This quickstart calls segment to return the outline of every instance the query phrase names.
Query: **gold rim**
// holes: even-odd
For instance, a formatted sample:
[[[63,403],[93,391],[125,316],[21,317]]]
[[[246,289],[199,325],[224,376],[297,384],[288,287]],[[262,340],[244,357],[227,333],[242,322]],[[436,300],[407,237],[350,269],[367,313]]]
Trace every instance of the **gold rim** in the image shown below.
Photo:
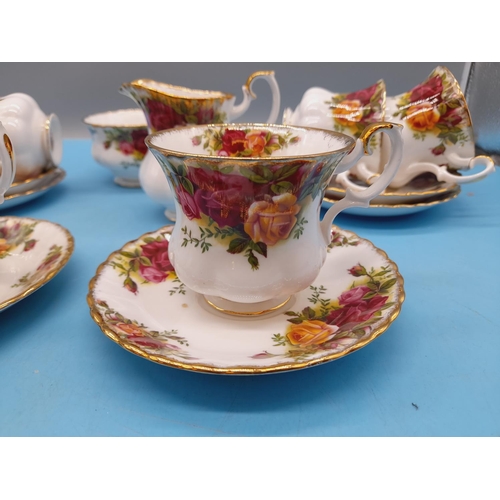
[[[54,171],[50,171],[50,174],[54,174],[54,179],[49,183],[45,185],[38,189],[35,189],[18,193],[6,196],[4,198],[5,201],[11,200],[23,196],[27,196],[36,193],[42,192],[60,183],[66,177],[66,173],[62,168],[56,167]],[[2,208],[0,205],[0,211]]]
[[[175,368],[202,373],[234,375],[243,375],[275,373],[311,367],[341,358],[358,350],[370,343],[384,333],[399,315],[405,298],[404,280],[397,266],[388,256],[386,252],[378,248],[369,240],[362,238],[350,231],[341,230],[367,243],[392,266],[396,277],[398,295],[395,310],[379,327],[372,331],[369,337],[339,353],[332,354],[304,362],[290,363],[282,363],[267,367],[258,367],[237,365],[231,368],[224,368],[201,364],[191,364],[172,360],[162,356],[152,355],[135,346],[131,345],[124,341],[109,328],[98,310],[93,294],[99,275],[120,250],[112,252],[104,262],[99,265],[94,276],[89,283],[87,298],[87,303],[90,309],[90,314],[101,330],[106,336],[125,349],[132,353],[156,363]],[[126,243],[123,248],[143,238],[161,231],[169,233],[173,230],[172,226],[165,226],[158,230],[149,232],[137,238]],[[332,225],[332,232],[336,229],[336,225]]]
[[[219,100],[228,100],[234,97],[235,95],[220,91],[203,90],[187,88],[187,87],[173,85],[149,79],[139,79],[131,82],[122,84],[121,88],[126,89],[129,87],[136,89],[144,89],[156,95],[165,96],[176,99],[194,101]],[[183,91],[187,93],[195,92],[194,93],[206,94],[206,97],[197,97],[181,96],[173,92],[169,92],[168,89],[174,89],[179,91]],[[150,84],[160,84],[168,90],[165,91],[159,90]]]
[[[27,297],[40,288],[56,276],[69,260],[74,250],[74,238],[68,230],[59,224],[54,222],[42,219],[37,219],[25,217],[9,216],[0,217],[0,221],[8,219],[13,219],[26,221],[47,223],[57,227],[61,230],[66,237],[67,245],[64,256],[54,269],[51,270],[45,277],[29,287],[21,293],[5,301],[0,303],[0,311]]]
[[[31,177],[23,181],[13,182],[9,188],[10,189],[19,186],[29,184],[37,180],[43,179],[44,177],[49,176],[56,170],[56,167],[52,166],[53,165],[49,165],[43,168],[45,169],[38,175],[34,177]]]
[[[251,317],[263,315],[276,311],[281,308],[289,302],[292,296],[290,296],[284,300],[284,301],[277,305],[264,310],[249,312],[241,312],[229,310],[216,305],[204,295],[203,296],[204,300],[212,307],[216,310],[225,314],[236,316]]]
[[[397,190],[402,188],[387,188],[380,194],[376,197],[399,197],[422,196],[432,196],[441,194],[445,194],[454,191],[458,186],[458,184],[449,184],[446,186],[442,186],[438,188],[430,190],[424,191],[412,191],[405,193],[398,193]],[[336,186],[328,186],[325,192],[327,195],[338,194],[342,196],[346,194],[346,189],[341,186],[335,181]],[[436,183],[441,184],[438,180]],[[366,188],[371,187],[367,185]]]
[[[417,203],[397,204],[370,204],[368,208],[403,208],[424,207],[428,207],[450,201],[457,197],[460,194],[461,190],[460,186],[456,186],[454,190],[441,196],[432,197],[430,201]],[[337,198],[326,196],[322,200],[328,203],[336,202],[340,201],[343,197]]]
[[[253,99],[257,98],[256,94],[252,92],[251,87],[253,80],[259,77],[270,76],[274,76],[275,72],[271,70],[267,71],[257,71],[253,73],[248,77],[246,82],[244,85],[250,95]]]
[[[129,108],[125,109],[112,110],[98,113],[95,113],[84,118],[82,120],[85,125],[90,126],[94,128],[107,128],[140,129],[148,129],[146,119],[144,116],[144,122],[140,124],[130,125],[111,124],[105,125],[90,121],[94,117],[100,115],[106,115],[111,114],[111,115],[124,112],[128,112],[132,111],[137,113],[137,111],[141,111],[140,108]]]
[[[333,153],[336,154],[344,152],[350,153],[354,149],[355,143],[355,139],[347,135],[335,131],[310,127],[296,126],[273,124],[251,123],[224,123],[216,124],[189,125],[161,131],[150,134],[144,139],[147,146],[166,155],[187,158],[199,158],[199,159],[237,162],[260,161],[288,161],[305,160],[311,158],[323,157]],[[267,130],[274,129],[294,131],[311,131],[314,133],[322,133],[348,141],[348,145],[339,149],[323,151],[319,153],[303,154],[295,154],[292,156],[283,156],[255,157],[251,156],[245,157],[222,157],[222,156],[183,152],[167,149],[153,144],[152,140],[157,137],[164,135],[181,132],[190,129],[199,129],[204,130],[212,128],[227,128],[229,127],[234,130],[238,130],[250,128],[253,130]]]

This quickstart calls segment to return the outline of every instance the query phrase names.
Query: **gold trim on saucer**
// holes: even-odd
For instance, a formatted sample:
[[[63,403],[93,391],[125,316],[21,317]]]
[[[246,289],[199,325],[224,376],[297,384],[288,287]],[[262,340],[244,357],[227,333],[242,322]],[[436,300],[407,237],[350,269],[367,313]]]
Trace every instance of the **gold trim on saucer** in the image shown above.
[[[60,183],[66,176],[66,171],[59,167],[54,167],[56,168],[49,170],[50,174],[54,174],[54,178],[52,181],[38,189],[35,189],[18,193],[12,194],[4,197],[5,202],[19,197],[26,196],[30,195],[35,193],[42,192]],[[0,210],[2,210],[2,206],[0,206]]]
[[[263,367],[245,366],[239,365],[229,368],[218,367],[210,365],[177,361],[161,356],[152,355],[133,345],[129,344],[123,340],[110,329],[98,309],[94,297],[94,293],[97,281],[101,273],[115,257],[120,250],[112,252],[104,262],[99,265],[94,276],[89,283],[87,298],[87,303],[90,309],[90,314],[92,318],[106,336],[125,349],[132,353],[156,363],[175,368],[202,373],[234,375],[250,375],[275,373],[306,368],[325,363],[343,357],[364,347],[384,333],[401,312],[402,305],[405,299],[404,280],[397,266],[388,256],[386,252],[378,248],[369,240],[362,238],[350,231],[341,230],[365,242],[387,261],[393,268],[397,285],[397,303],[393,312],[379,327],[372,331],[369,337],[343,351],[306,361],[300,362],[281,363],[271,366]],[[123,248],[149,235],[159,233],[157,230],[145,234],[126,243],[121,247]],[[166,226],[159,231],[170,233],[174,226]],[[336,231],[336,226],[332,224],[332,231]]]
[[[203,296],[204,300],[212,307],[216,310],[225,314],[243,317],[252,317],[259,316],[270,313],[276,311],[286,305],[290,300],[293,296],[290,296],[284,300],[284,301],[277,305],[260,311],[242,312],[229,310],[218,306],[215,304],[204,295]]]
[[[65,234],[68,246],[65,250],[66,255],[61,260],[54,269],[53,269],[41,280],[35,283],[22,292],[11,298],[3,302],[0,302],[0,311],[16,303],[30,295],[55,277],[68,262],[74,250],[75,243],[72,234],[64,227],[57,223],[48,220],[14,216],[0,216],[0,221],[8,219],[19,219],[24,221],[39,222],[44,222],[56,226]]]
[[[11,184],[9,188],[9,190],[14,187],[16,187],[20,186],[24,184],[29,184],[37,180],[39,180],[45,177],[46,176],[50,175],[58,168],[51,165],[47,165],[43,170],[41,173],[36,176],[28,178],[22,181],[18,181]]]
[[[452,200],[460,194],[461,190],[460,186],[456,186],[453,190],[447,193],[428,198],[429,201],[421,202],[417,203],[397,204],[370,204],[368,208],[388,208],[392,209],[403,208],[411,208],[416,207],[431,206],[444,203]],[[337,198],[325,195],[323,201],[330,203],[334,203],[340,201],[342,197]]]

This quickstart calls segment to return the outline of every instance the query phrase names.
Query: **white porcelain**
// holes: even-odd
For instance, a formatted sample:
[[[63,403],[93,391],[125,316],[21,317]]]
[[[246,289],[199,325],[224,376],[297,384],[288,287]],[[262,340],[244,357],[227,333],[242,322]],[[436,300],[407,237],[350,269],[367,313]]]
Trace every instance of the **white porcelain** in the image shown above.
[[[66,176],[66,172],[62,169],[58,167],[53,167],[32,180],[28,180],[17,184],[11,189],[8,190],[4,198],[4,203],[0,205],[0,211],[2,211],[31,201],[45,194],[51,189],[63,181]]]
[[[474,132],[470,115],[465,98],[454,76],[446,67],[437,66],[426,80],[408,92],[387,98],[386,111],[386,119],[403,125],[404,150],[401,167],[389,186],[396,188],[403,186],[422,173],[433,173],[439,181],[460,184],[475,182],[484,178],[496,170],[491,157],[475,154]],[[356,172],[357,177],[369,183],[374,181],[379,170],[370,165],[368,169]],[[387,155],[386,150],[387,146],[382,139],[382,165]],[[344,186],[354,187],[344,175],[340,180]],[[456,171],[473,170],[477,171],[463,176]]]
[[[25,298],[52,279],[67,263],[74,249],[74,240],[69,231],[58,224],[48,221],[23,217],[6,216],[8,217],[0,217],[0,312]]]
[[[221,374],[262,374],[289,371],[313,366],[340,358],[365,346],[387,330],[398,315],[405,297],[403,281],[396,264],[381,250],[353,233],[332,227],[325,263],[315,280],[308,288],[299,293],[281,310],[262,316],[246,318],[223,314],[208,305],[201,296],[189,289],[178,277],[168,258],[171,226],[144,235],[114,252],[100,266],[90,282],[87,300],[93,318],[105,335],[133,354],[163,365],[191,371]]]
[[[375,84],[363,89],[347,93],[336,93],[320,87],[309,88],[304,94],[299,104],[294,110],[286,108],[283,114],[282,124],[312,127],[337,131],[358,139],[366,126],[372,123],[385,121],[386,86],[384,80],[379,80]],[[370,143],[372,154],[361,159],[359,163],[350,170],[355,173],[359,169],[364,170],[369,169],[378,171],[381,160],[381,141],[374,138]]]
[[[277,125],[237,124],[203,125],[165,130],[146,137],[146,143],[161,165],[176,196],[176,220],[170,244],[170,258],[181,280],[191,289],[206,296],[215,305],[226,310],[249,309],[239,304],[251,304],[251,309],[261,311],[280,305],[292,295],[307,288],[317,276],[326,257],[332,221],[340,211],[352,206],[368,206],[370,200],[384,190],[399,166],[402,145],[399,126],[391,124],[370,125],[357,141],[344,134],[312,128]],[[393,157],[378,182],[361,193],[347,192],[345,198],[330,209],[320,223],[319,212],[324,192],[333,174],[348,170],[365,154],[365,148],[374,133],[385,132],[394,144]]]
[[[276,123],[280,107],[280,91],[273,71],[258,71],[250,75],[242,87],[243,93],[243,100],[236,106],[234,95],[218,91],[192,89],[173,85],[148,79],[142,79],[123,84],[119,91],[133,99],[143,111],[147,119],[149,131],[153,132],[191,124],[201,124],[231,122],[235,120],[245,113],[253,100],[257,97],[252,90],[253,83],[261,78],[269,84],[272,94],[272,104],[266,123]],[[147,153],[141,165],[139,173],[139,182],[146,194],[155,202],[164,206],[166,217],[175,221],[175,204],[173,195],[157,161],[151,154]]]
[[[1,122],[0,123],[0,200],[0,207],[4,202],[4,195],[7,191],[14,181],[16,170],[15,152],[10,138]]]
[[[139,176],[139,168],[147,150],[144,140],[148,133],[147,123],[143,112],[138,108],[102,112],[90,115],[83,119],[90,133],[92,141],[92,155],[96,162],[110,170],[114,177],[114,182],[123,187],[140,187]]]
[[[61,123],[55,114],[46,115],[32,97],[23,93],[14,93],[0,98],[0,120],[7,131],[15,151],[16,161],[16,172],[15,181],[21,181],[38,176],[47,166],[58,166],[61,161],[63,149]]]

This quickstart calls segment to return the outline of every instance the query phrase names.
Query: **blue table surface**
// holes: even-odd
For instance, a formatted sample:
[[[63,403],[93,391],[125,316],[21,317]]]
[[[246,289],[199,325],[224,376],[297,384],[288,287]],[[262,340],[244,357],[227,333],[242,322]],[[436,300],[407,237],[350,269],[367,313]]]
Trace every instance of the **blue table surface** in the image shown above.
[[[406,299],[399,317],[381,337],[354,354],[313,368],[263,376],[233,376],[201,374],[162,366],[131,354],[107,338],[91,318],[86,300],[89,282],[101,262],[128,241],[168,224],[161,207],[148,198],[141,189],[126,189],[113,184],[111,173],[92,159],[89,140],[65,140],[62,165],[68,175],[63,182],[39,198],[13,208],[0,210],[0,215],[24,216],[57,222],[67,228],[75,237],[75,250],[67,266],[45,286],[0,314],[0,436],[500,436],[500,315],[500,215],[500,176],[497,172],[479,183],[464,185],[459,198],[414,215],[382,218],[340,215],[334,223],[368,239],[385,251],[398,265],[405,280]]]

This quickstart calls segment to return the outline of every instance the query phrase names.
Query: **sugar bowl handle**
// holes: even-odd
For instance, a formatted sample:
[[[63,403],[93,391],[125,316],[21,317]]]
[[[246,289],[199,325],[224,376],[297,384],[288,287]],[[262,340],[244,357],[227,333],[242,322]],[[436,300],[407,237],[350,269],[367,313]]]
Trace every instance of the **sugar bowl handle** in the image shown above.
[[[358,163],[363,156],[373,154],[369,143],[372,136],[377,133],[383,132],[388,135],[391,143],[391,156],[382,173],[372,185],[360,191],[348,188],[344,197],[333,205],[326,213],[321,223],[323,235],[328,243],[330,242],[330,235],[331,225],[335,217],[342,211],[348,208],[359,206],[362,207],[368,207],[370,201],[381,193],[390,183],[395,176],[401,164],[402,156],[403,152],[402,125],[388,122],[377,122],[366,127],[357,141],[356,145],[352,152],[342,160],[335,170],[335,174],[340,174],[348,170]]]
[[[0,159],[2,164],[2,168],[0,178],[0,204],[4,202],[4,195],[14,180],[16,170],[16,166],[13,145],[3,125],[0,122],[0,134],[2,138],[0,141]]]

